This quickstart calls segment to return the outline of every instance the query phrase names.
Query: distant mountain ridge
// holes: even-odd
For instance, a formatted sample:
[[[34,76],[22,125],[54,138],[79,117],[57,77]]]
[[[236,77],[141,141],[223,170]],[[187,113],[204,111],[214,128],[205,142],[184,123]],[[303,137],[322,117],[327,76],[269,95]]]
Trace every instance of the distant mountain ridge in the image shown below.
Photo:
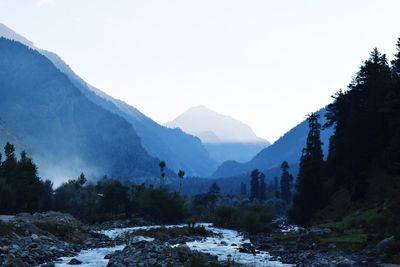
[[[167,166],[175,171],[179,169],[184,169],[188,175],[202,176],[205,177],[211,175],[218,165],[211,157],[206,149],[198,138],[187,134],[178,129],[169,129],[158,124],[143,114],[138,110],[122,101],[113,98],[96,88],[88,84],[77,75],[73,71],[59,56],[51,52],[36,48],[33,43],[13,31],[3,24],[0,24],[0,35],[10,39],[19,41],[32,48],[35,49],[45,56],[62,72],[67,75],[70,80],[89,100],[105,109],[122,117],[132,125],[140,138],[143,146],[147,151],[151,155],[167,162]]]
[[[196,106],[189,109],[173,120],[164,124],[168,127],[177,129],[179,128],[188,133],[199,137],[210,154],[220,164],[227,160],[235,160],[240,162],[244,162],[249,160],[261,150],[271,144],[266,140],[257,136],[249,126],[240,121],[229,116],[219,114],[211,110],[204,106]]]
[[[257,136],[249,126],[240,121],[229,116],[223,115],[211,110],[201,104],[200,106],[192,107],[180,115],[172,121],[165,123],[166,126],[172,128],[180,128],[184,131],[199,137],[204,143],[268,143],[268,141]]]
[[[220,165],[212,177],[217,178],[226,177],[230,177],[247,174],[254,169],[265,170],[274,168],[280,165],[283,161],[287,161],[293,165],[299,162],[302,150],[305,146],[308,132],[308,122],[305,120],[294,127],[275,142],[274,143],[257,154],[254,158],[247,162],[241,163],[234,161],[227,161]],[[321,131],[321,140],[323,143],[323,151],[325,156],[328,154],[329,139],[333,132],[332,127]],[[320,123],[325,124],[325,115],[327,109],[323,108],[316,113],[320,115]]]
[[[131,180],[137,177],[156,177],[159,171],[157,160],[149,156],[141,145],[140,140],[131,125],[122,118],[104,109],[90,101],[73,85],[66,75],[61,72],[44,56],[38,52],[18,42],[0,38],[0,107],[1,117],[7,127],[24,140],[32,149],[34,160],[47,171],[48,178],[70,178],[82,171],[92,175],[108,175],[127,180]],[[57,168],[51,173],[51,168]]]

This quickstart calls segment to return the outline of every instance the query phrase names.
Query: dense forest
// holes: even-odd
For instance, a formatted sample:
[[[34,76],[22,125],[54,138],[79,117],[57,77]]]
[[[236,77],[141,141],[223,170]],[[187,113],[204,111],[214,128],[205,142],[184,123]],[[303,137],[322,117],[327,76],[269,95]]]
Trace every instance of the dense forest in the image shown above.
[[[327,107],[326,124],[320,125],[318,115],[312,114],[308,117],[309,127],[309,132],[306,146],[302,153],[297,186],[292,207],[289,216],[292,222],[306,225],[324,223],[328,223],[336,227],[360,227],[367,232],[383,236],[393,234],[400,235],[400,229],[398,222],[400,218],[400,65],[400,38],[396,46],[398,51],[393,61],[389,63],[385,55],[376,49],[372,51],[369,58],[364,62],[346,90],[341,90],[333,96],[335,101]],[[321,147],[320,130],[328,127],[334,127],[334,133],[330,139],[329,152],[325,162]],[[359,215],[352,218],[351,214]]]

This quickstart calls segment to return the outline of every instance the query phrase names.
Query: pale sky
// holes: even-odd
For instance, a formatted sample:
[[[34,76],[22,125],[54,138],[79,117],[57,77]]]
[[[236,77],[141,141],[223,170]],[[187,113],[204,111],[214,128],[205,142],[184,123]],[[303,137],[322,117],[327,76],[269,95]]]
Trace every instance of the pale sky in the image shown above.
[[[329,103],[332,95],[340,88],[345,88],[362,62],[373,48],[377,47],[391,58],[395,51],[395,44],[400,34],[400,0],[394,0],[240,0],[140,0],[0,0],[0,21],[32,41],[38,47],[55,52],[63,58],[83,79],[114,97],[121,99],[134,106],[159,123],[171,120],[190,107],[202,104],[220,113],[232,116],[250,125],[260,137],[273,141],[302,120],[306,114],[316,110]]]

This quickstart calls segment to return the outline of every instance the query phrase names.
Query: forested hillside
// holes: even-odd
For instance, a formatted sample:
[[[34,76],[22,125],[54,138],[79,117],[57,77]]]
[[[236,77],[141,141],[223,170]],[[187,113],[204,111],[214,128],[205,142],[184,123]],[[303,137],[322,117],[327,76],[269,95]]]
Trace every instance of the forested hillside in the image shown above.
[[[40,165],[42,170],[50,170],[56,165],[57,171],[54,175],[66,176],[57,178],[66,178],[82,171],[101,176],[106,174],[128,179],[139,177],[157,175],[158,168],[156,159],[150,157],[141,145],[140,140],[131,125],[122,118],[108,111],[89,101],[71,82],[66,76],[62,73],[44,56],[20,43],[0,38],[0,106],[0,114],[7,127],[20,137],[32,148],[33,156]],[[48,173],[47,178],[54,178],[53,174]]]
[[[320,125],[318,121],[318,116],[312,115],[309,119],[310,130],[305,148],[302,153],[297,190],[293,206],[290,213],[292,221],[303,224],[327,222],[332,223],[340,229],[357,226],[370,233],[375,233],[375,237],[384,237],[391,234],[400,235],[400,229],[398,223],[400,216],[400,124],[400,38],[397,44],[398,53],[390,64],[385,55],[375,49],[371,52],[369,59],[364,62],[346,90],[340,90],[334,97],[334,102],[328,106],[324,128],[331,127],[335,130],[330,140],[329,152],[325,162],[322,157],[320,146]]]

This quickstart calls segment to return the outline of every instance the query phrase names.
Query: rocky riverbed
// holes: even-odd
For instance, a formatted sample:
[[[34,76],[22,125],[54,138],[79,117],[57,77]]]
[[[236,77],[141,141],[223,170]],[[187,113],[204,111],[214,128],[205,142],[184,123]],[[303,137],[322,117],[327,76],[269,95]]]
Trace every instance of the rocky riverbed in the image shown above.
[[[0,216],[0,266],[45,266],[49,267],[54,266],[64,267],[73,265],[86,266],[213,266],[319,266],[337,267],[358,266],[396,266],[381,263],[375,249],[368,248],[355,250],[339,247],[333,242],[321,242],[328,240],[335,234],[329,229],[304,229],[296,227],[288,227],[283,224],[278,224],[272,233],[249,236],[234,230],[213,227],[211,224],[201,224],[196,227],[187,227],[187,225],[152,225],[132,226],[133,222],[125,221],[117,221],[98,226],[89,226],[82,223],[70,215],[56,212],[48,212],[33,214],[21,214],[14,216]],[[382,246],[391,241],[390,237]]]
[[[361,266],[367,267],[384,266],[399,267],[399,265],[386,264],[380,261],[377,249],[373,246],[362,248],[358,247],[342,246],[332,241],[326,242],[328,240],[339,240],[338,234],[328,228],[315,228],[307,229],[296,227],[287,227],[285,224],[275,225],[274,232],[267,234],[263,234],[253,235],[249,237],[252,242],[257,249],[268,251],[272,255],[274,259],[278,260],[284,263],[293,263],[300,267],[318,266],[325,267],[348,267],[352,266],[356,267]]]
[[[15,216],[10,216],[0,221],[0,260],[1,266],[36,266],[40,265],[47,266],[52,266],[54,261],[63,256],[72,256],[84,249],[113,246],[115,242],[106,236],[94,232],[88,227],[70,215],[56,212],[48,212],[44,213],[37,213],[32,215],[23,213]]]

